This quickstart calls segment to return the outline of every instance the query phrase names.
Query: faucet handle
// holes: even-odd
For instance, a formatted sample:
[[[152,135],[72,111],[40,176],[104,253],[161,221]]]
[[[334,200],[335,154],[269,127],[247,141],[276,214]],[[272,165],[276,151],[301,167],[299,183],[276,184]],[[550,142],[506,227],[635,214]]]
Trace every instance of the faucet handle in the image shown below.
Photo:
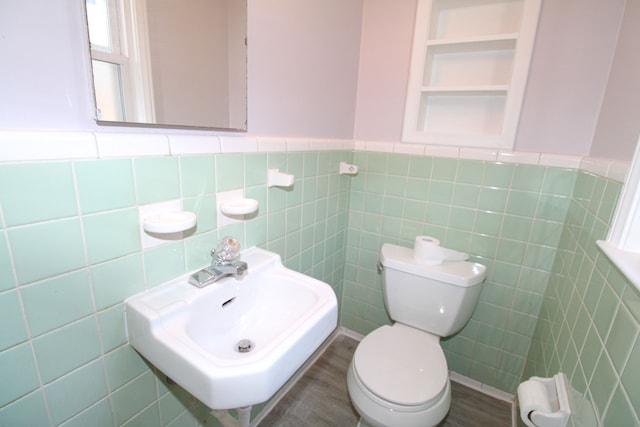
[[[212,249],[211,254],[218,262],[232,261],[240,257],[240,244],[235,238],[230,236],[227,236],[221,239],[216,248]]]

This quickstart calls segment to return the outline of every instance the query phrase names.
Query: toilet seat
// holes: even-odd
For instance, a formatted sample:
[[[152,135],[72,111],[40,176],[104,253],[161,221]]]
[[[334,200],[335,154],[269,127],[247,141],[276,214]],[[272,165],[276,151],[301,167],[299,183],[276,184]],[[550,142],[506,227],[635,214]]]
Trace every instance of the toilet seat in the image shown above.
[[[382,326],[365,337],[358,346],[353,357],[353,366],[360,382],[371,393],[387,402],[405,407],[428,407],[431,403],[441,399],[449,380],[446,360],[437,336],[396,322],[393,326]]]

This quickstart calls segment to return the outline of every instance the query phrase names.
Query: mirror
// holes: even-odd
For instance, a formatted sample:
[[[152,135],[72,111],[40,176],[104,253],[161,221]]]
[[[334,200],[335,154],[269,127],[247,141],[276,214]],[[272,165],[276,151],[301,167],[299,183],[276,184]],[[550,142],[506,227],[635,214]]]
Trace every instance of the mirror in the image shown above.
[[[85,0],[94,88],[95,118],[99,124],[127,124],[172,127],[192,127],[247,131],[246,0]]]

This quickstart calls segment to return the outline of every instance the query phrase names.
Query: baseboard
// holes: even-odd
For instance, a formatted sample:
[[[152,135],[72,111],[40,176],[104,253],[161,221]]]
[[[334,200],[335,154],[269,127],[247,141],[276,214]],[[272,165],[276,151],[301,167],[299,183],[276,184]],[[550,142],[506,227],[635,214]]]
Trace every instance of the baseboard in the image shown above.
[[[504,401],[511,405],[512,426],[517,427],[517,415],[516,399],[515,395],[503,391],[465,376],[453,371],[450,371],[450,380],[460,384],[496,399]]]
[[[338,329],[340,333],[341,334],[347,337],[360,341],[365,337],[361,334],[347,328],[341,327],[338,328]]]
[[[334,341],[341,335],[360,341],[364,338],[364,335],[343,327],[338,327],[321,345],[303,365],[272,398],[269,402],[256,416],[250,423],[250,427],[256,427],[279,402],[282,398],[308,370]],[[517,427],[517,410],[516,406],[515,395],[503,391],[450,370],[450,380],[460,384],[496,399],[510,403],[512,408],[512,423],[513,427]]]

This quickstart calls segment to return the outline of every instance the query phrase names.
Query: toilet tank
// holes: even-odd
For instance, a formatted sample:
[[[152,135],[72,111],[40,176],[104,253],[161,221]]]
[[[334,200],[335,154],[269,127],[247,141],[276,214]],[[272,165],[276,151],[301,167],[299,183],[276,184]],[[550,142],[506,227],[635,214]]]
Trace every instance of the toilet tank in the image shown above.
[[[383,274],[383,295],[390,318],[398,322],[444,337],[454,334],[460,330],[469,319],[477,303],[482,283],[486,276],[486,267],[481,264],[464,261],[446,262],[440,265],[426,265],[414,259],[412,249],[390,244],[383,244],[380,256]]]

